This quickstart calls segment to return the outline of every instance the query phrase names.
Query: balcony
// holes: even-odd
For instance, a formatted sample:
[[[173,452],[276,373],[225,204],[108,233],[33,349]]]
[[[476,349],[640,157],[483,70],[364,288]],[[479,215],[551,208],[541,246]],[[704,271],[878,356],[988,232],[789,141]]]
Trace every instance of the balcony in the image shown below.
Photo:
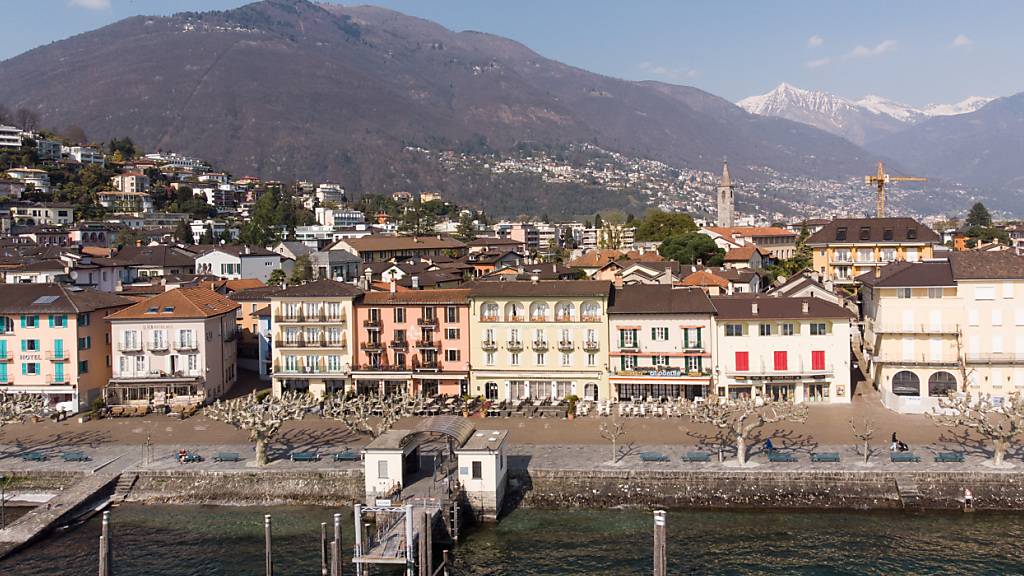
[[[834,371],[832,365],[827,365],[822,368],[818,369],[806,366],[802,364],[784,369],[775,369],[769,364],[762,364],[759,366],[750,366],[748,370],[742,371],[734,369],[728,369],[725,371],[728,376],[739,378],[745,377],[759,379],[769,378],[782,380],[787,379],[808,379],[824,377],[830,377],[834,375]]]
[[[619,347],[620,351],[625,351],[638,352],[640,348],[639,343],[635,342],[631,343],[622,343]]]
[[[494,315],[481,315],[480,320],[483,322],[496,322],[499,320],[498,316]]]
[[[549,319],[544,315],[535,315],[530,317],[530,322],[535,323],[542,323],[549,322]]]
[[[379,329],[382,327],[382,323],[381,319],[377,318],[378,319],[368,319],[363,321],[363,327],[371,329]]]
[[[440,369],[440,363],[435,359],[433,360],[426,360],[413,363],[413,368],[416,370],[424,370],[435,371]]]
[[[515,340],[513,341],[509,341],[505,344],[508,351],[515,352],[521,352],[523,349],[523,345],[522,341]]]
[[[526,318],[524,316],[520,316],[512,315],[514,316],[509,316],[506,321],[511,322],[525,322]]]
[[[602,315],[584,315],[580,317],[582,322],[602,322]]]
[[[636,367],[628,368],[614,367],[613,374],[617,376],[638,376],[651,377],[674,378],[688,377],[693,378],[710,378],[711,374],[710,368],[704,368],[700,370],[693,370],[687,371],[683,367],[663,366],[648,366],[644,367]]]
[[[199,370],[184,370],[171,373],[156,371],[145,373],[139,373],[127,372],[123,373],[115,371],[110,380],[120,382],[197,382],[203,379],[203,372]]]
[[[924,323],[920,324],[877,324],[872,327],[875,334],[909,335],[915,334],[936,335],[957,335],[960,331],[959,325],[953,324],[943,324]]]
[[[437,349],[437,342],[433,340],[417,340],[415,347],[419,349]]]
[[[570,352],[575,349],[574,342],[570,340],[560,340],[558,343],[558,350],[562,352]]]
[[[67,352],[63,351],[58,352],[52,351],[48,351],[46,354],[46,359],[53,362],[68,362],[69,358]]]
[[[967,354],[965,359],[967,364],[979,365],[983,364],[994,365],[1015,365],[1024,364],[1024,354],[1012,353],[983,353],[981,354]]]
[[[583,345],[584,351],[589,352],[598,352],[600,349],[600,343],[596,341],[586,341]]]
[[[368,364],[358,365],[354,367],[354,371],[365,372],[402,372],[410,370],[405,364],[380,364]]]
[[[117,346],[119,351],[124,352],[140,352],[144,349],[141,342],[119,342]]]
[[[548,342],[545,340],[534,340],[531,345],[532,350],[539,352],[547,351],[549,348]]]
[[[571,315],[556,315],[556,322],[574,322],[575,318]]]
[[[274,323],[289,323],[306,322],[306,315],[300,311],[290,313],[281,313],[274,315]]]
[[[146,346],[147,350],[154,352],[165,352],[169,350],[169,343],[166,341],[149,341]]]
[[[498,347],[497,342],[493,340],[485,340],[481,342],[481,348],[485,351],[496,351]]]
[[[306,339],[299,337],[301,338],[289,339],[278,339],[274,342],[275,347],[284,348],[299,348],[306,347]]]
[[[13,357],[8,353],[2,353],[4,354],[0,354],[0,363],[9,363],[13,361]]]
[[[175,349],[179,351],[197,351],[199,347],[197,341],[179,341],[175,343]]]
[[[324,362],[312,366],[305,366],[297,365],[290,368],[279,362],[274,364],[273,371],[275,375],[302,376],[312,377],[333,376],[342,376],[348,373],[343,365],[331,366]]]
[[[389,344],[390,348],[398,350],[408,350],[409,346],[409,342],[405,340],[399,341],[393,341]]]
[[[689,353],[702,353],[705,351],[702,342],[697,342],[695,343],[691,342],[689,343],[684,343],[683,347],[683,351]]]
[[[383,342],[376,341],[378,342],[363,342],[360,344],[360,348],[365,351],[372,352],[382,352],[385,347]]]
[[[59,376],[52,374],[48,374],[46,377],[46,383],[49,385],[65,385],[69,384],[69,378],[65,375]]]
[[[436,328],[438,325],[438,319],[435,317],[428,317],[424,318],[420,318],[417,322],[418,326],[423,327],[429,327]]]

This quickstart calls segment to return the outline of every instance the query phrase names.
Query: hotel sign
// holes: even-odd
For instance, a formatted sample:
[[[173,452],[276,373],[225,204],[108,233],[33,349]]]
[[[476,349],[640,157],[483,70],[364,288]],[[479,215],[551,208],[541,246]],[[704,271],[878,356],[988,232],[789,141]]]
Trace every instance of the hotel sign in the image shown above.
[[[665,368],[661,369],[651,368],[636,368],[629,370],[621,370],[616,372],[616,376],[635,376],[658,377],[680,377],[684,375],[683,370],[676,368]]]

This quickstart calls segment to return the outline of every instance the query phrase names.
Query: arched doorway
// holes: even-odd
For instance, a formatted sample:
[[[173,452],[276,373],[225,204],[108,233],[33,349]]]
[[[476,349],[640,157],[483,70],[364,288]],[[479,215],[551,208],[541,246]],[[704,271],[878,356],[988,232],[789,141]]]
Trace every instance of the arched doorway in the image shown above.
[[[596,383],[586,383],[584,386],[584,399],[590,401],[598,401],[598,387]]]
[[[957,391],[957,382],[955,376],[948,372],[944,371],[939,371],[930,376],[928,382],[929,396],[936,397],[945,397],[951,392]]]
[[[893,375],[891,382],[891,386],[893,394],[903,396],[920,396],[920,381],[917,375],[909,371],[900,371]]]

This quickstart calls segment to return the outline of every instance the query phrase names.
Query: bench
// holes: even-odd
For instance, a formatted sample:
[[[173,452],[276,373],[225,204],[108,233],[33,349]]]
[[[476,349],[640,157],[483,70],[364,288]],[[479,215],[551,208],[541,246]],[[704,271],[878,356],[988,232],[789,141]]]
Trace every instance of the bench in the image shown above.
[[[965,457],[963,452],[940,452],[935,456],[934,461],[939,462],[953,463],[954,462],[961,463],[965,461]]]
[[[840,454],[837,452],[822,452],[818,453],[811,453],[811,462],[833,462],[837,463],[841,461]]]
[[[291,452],[290,457],[291,461],[296,462],[313,462],[319,460],[319,454],[316,452]]]
[[[89,457],[82,451],[67,451],[62,454],[63,461],[68,462],[85,462],[89,460]]]
[[[241,461],[240,453],[235,452],[219,452],[213,457],[214,462],[237,462]]]
[[[640,457],[641,461],[646,462],[667,462],[671,459],[667,456],[657,452],[641,452]]]
[[[891,452],[891,462],[895,463],[899,463],[920,462],[921,458],[913,453],[911,452]]]
[[[44,453],[37,451],[31,451],[22,455],[22,461],[31,461],[40,462],[48,460]]]
[[[710,458],[711,454],[709,452],[695,451],[693,452],[686,452],[682,457],[683,462],[711,462]]]
[[[348,450],[344,450],[346,451],[339,452],[334,455],[334,461],[338,462],[349,461],[357,461],[361,460],[360,454],[356,452]]]
[[[203,459],[201,455],[197,453],[189,451],[183,456],[177,455],[176,453],[175,458],[179,460],[179,462],[183,464],[188,463],[195,463],[202,462]]]
[[[768,456],[769,462],[796,462],[798,461],[797,457],[793,454],[788,452],[784,452],[773,450],[768,452]]]

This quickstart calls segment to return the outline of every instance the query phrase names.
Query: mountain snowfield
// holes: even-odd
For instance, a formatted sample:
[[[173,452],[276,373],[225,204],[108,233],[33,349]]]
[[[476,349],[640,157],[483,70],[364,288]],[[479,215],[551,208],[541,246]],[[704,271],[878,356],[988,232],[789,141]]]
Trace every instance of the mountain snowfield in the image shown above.
[[[827,92],[807,90],[783,83],[770,92],[742,99],[736,104],[748,112],[759,115],[779,117],[804,123],[846,138],[860,145],[900,131],[907,127],[937,116],[950,116],[973,112],[988,104],[993,98],[973,96],[955,104],[932,104],[922,108],[917,108],[876,95],[868,95],[856,100],[850,100]]]

